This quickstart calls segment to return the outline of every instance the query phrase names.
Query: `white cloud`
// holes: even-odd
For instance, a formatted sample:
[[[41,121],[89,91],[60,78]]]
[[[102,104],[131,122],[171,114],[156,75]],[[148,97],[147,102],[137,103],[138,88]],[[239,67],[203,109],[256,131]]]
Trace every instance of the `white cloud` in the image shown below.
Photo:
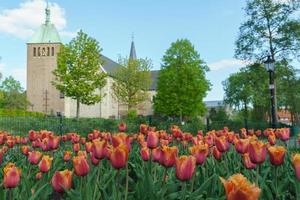
[[[20,38],[24,39],[28,39],[37,29],[41,24],[45,22],[45,16],[46,0],[26,0],[25,2],[21,3],[18,8],[6,9],[0,11],[0,31],[14,36]],[[66,25],[65,10],[56,3],[51,3],[50,1],[49,5],[51,13],[51,22],[55,25],[59,32],[65,32]],[[71,35],[67,34],[63,36]]]
[[[208,64],[208,65],[210,69],[210,70],[215,71],[227,68],[239,68],[244,66],[248,63],[246,62],[241,60],[233,59],[224,59],[211,63]]]

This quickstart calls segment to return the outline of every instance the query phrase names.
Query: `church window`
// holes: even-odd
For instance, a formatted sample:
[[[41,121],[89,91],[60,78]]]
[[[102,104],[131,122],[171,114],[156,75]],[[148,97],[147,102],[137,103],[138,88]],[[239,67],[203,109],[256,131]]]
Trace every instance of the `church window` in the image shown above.
[[[40,58],[41,55],[41,51],[39,46],[38,48],[38,55]]]
[[[47,56],[50,56],[50,47],[47,47]]]
[[[51,55],[54,56],[54,47],[52,47],[52,50]]]
[[[34,47],[33,50],[33,55],[35,58],[36,54],[36,47]]]

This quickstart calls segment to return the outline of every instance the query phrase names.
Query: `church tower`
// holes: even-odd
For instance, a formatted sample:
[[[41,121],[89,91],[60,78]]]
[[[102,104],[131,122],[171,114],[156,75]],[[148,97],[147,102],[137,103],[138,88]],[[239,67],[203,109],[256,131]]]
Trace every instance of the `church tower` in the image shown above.
[[[57,66],[57,54],[62,43],[59,35],[54,25],[55,24],[51,24],[50,17],[50,10],[47,2],[47,6],[45,10],[46,18],[45,23],[41,25],[39,29],[34,34],[27,44],[27,98],[30,103],[28,110],[32,111],[41,112],[48,114],[55,114],[58,112],[64,112],[64,102],[63,97],[55,87],[51,83],[54,79],[52,72]]]

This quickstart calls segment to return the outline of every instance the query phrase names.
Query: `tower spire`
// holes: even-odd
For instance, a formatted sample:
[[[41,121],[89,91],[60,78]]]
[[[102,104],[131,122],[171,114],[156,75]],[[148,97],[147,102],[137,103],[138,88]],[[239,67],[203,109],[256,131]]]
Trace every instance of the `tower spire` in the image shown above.
[[[46,15],[46,19],[45,24],[50,24],[50,11],[49,4],[48,0],[45,2],[47,3],[45,11]]]
[[[137,59],[135,47],[134,40],[134,34],[132,34],[132,39],[130,52],[129,59],[135,60],[136,59]]]

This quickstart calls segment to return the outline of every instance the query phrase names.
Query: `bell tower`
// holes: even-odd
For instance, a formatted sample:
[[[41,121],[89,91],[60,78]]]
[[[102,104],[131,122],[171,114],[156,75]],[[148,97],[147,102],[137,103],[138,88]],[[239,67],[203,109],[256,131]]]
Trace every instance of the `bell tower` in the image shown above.
[[[32,38],[28,41],[27,46],[27,98],[30,103],[28,110],[32,111],[41,112],[48,114],[55,114],[58,112],[63,112],[64,108],[64,99],[52,84],[51,82],[54,80],[54,76],[52,72],[57,66],[57,53],[59,52],[60,46],[62,43],[59,35],[55,27],[51,22],[50,17],[50,10],[48,2],[45,11],[45,23],[41,25],[39,29],[33,34]]]

